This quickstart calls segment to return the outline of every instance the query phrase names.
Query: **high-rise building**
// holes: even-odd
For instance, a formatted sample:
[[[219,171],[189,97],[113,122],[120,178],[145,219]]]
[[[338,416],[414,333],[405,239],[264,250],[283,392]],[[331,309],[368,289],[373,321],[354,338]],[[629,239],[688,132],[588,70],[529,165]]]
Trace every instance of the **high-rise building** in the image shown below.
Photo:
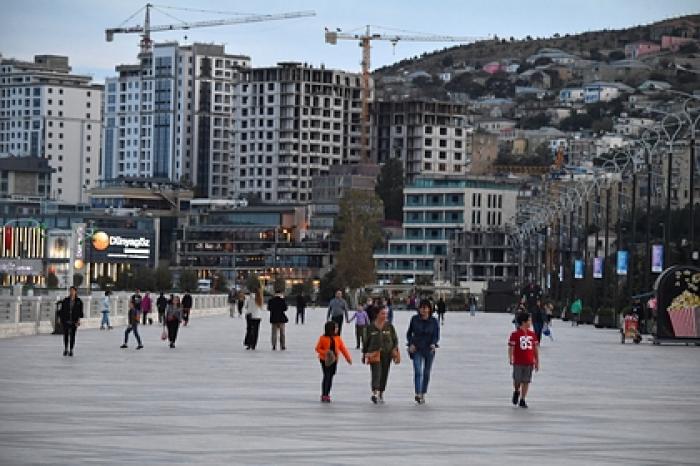
[[[250,58],[246,56],[226,54],[223,45],[199,44],[181,46],[175,42],[155,44],[152,51],[139,55],[140,64],[116,66],[118,76],[106,79],[104,107],[103,180],[126,177],[153,177],[192,185],[198,197],[230,198],[231,149],[230,144],[230,133],[233,128],[232,111],[234,86],[244,69],[249,68]]]
[[[360,162],[361,155],[360,124],[361,113],[360,74],[314,67],[298,63],[280,63],[277,67],[255,68],[246,71],[242,80],[236,86],[233,110],[235,125],[233,136],[232,191],[236,196],[259,195],[262,201],[289,203],[309,203],[312,199],[312,177],[326,175],[332,165]]]
[[[0,60],[0,157],[38,157],[47,159],[52,169],[50,198],[69,203],[78,204],[87,202],[87,191],[97,182],[100,164],[101,106],[103,86],[91,83],[91,77],[72,74],[67,56],[37,55],[32,63],[8,58]]]
[[[381,164],[392,158],[401,159],[404,163],[404,175],[407,181],[411,182],[418,176],[442,176],[450,174],[466,173],[471,153],[471,116],[466,105],[443,102],[412,100],[400,102],[380,102],[376,103],[377,121],[376,136],[377,160]]]

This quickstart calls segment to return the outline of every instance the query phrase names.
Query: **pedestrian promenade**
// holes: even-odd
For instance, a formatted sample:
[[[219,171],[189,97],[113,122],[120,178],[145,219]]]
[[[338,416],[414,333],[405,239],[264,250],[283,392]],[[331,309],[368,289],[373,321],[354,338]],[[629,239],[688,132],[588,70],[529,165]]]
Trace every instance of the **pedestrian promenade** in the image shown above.
[[[137,352],[132,338],[129,350],[121,350],[123,327],[108,331],[79,329],[74,358],[62,357],[62,337],[49,335],[0,339],[0,465],[70,464],[131,465],[165,464],[336,465],[495,465],[514,464],[563,465],[696,465],[700,456],[700,347],[619,344],[619,333],[586,326],[575,328],[556,320],[553,329],[555,342],[545,341],[541,353],[542,369],[534,378],[527,410],[510,405],[512,391],[506,341],[512,327],[508,314],[447,314],[426,404],[418,407],[413,401],[412,370],[408,357],[391,369],[384,405],[372,405],[369,399],[369,369],[360,363],[360,352],[353,349],[353,367],[341,362],[334,383],[331,405],[319,403],[321,371],[313,349],[325,319],[325,310],[308,310],[306,326],[294,326],[294,311],[288,312],[287,351],[270,351],[270,326],[263,319],[257,351],[243,349],[244,320],[226,315],[194,318],[189,327],[181,328],[176,350],[159,340],[159,326],[141,327],[145,348]],[[397,311],[395,321],[402,343],[411,313]],[[348,347],[354,348],[354,328],[345,324],[343,334]]]

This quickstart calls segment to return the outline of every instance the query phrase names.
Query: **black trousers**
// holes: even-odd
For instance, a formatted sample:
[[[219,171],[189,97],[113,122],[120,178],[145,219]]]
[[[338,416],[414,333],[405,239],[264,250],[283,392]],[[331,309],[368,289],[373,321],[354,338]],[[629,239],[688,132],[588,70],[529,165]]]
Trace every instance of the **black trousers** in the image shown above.
[[[168,330],[168,337],[171,344],[174,344],[176,340],[179,328],[180,323],[177,319],[173,321],[165,322]]]
[[[336,372],[337,366],[337,361],[330,366],[326,366],[324,362],[321,359],[320,363],[322,368],[323,375],[322,382],[322,396],[329,396],[331,391],[333,378]]]
[[[391,353],[387,353],[383,351],[380,354],[380,362],[378,363],[370,364],[371,372],[371,387],[373,391],[385,392],[389,371],[391,366],[392,358]]]
[[[165,310],[166,309],[158,309],[158,320],[159,324],[162,324],[164,320]]]
[[[75,324],[71,323],[63,322],[62,324],[63,330],[63,334],[64,348],[66,349],[70,348],[71,352],[73,349],[75,344],[75,340],[77,328]]]
[[[304,324],[305,316],[305,309],[303,308],[297,308],[296,315],[295,323],[297,324],[301,321],[302,324]]]
[[[338,328],[338,335],[341,335],[343,323],[344,321],[344,317],[341,313],[341,315],[332,317],[331,320],[337,324]]]
[[[251,348],[251,349],[255,349],[257,345],[259,334],[259,330],[261,319],[252,319],[249,314],[246,317],[246,332],[244,340],[244,345]]]

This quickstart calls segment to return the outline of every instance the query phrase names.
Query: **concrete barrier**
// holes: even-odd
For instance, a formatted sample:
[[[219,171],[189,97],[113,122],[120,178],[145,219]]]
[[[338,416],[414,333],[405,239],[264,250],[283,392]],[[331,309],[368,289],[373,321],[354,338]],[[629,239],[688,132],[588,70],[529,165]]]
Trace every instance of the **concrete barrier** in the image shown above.
[[[66,294],[53,294],[46,296],[0,296],[0,338],[45,334],[53,333],[56,303],[64,298]],[[228,297],[224,294],[192,294],[193,302],[193,307],[190,314],[193,317],[200,316],[228,314],[229,310]],[[81,321],[81,328],[99,328],[102,318],[102,307],[104,295],[100,293],[96,293],[89,296],[82,296],[84,317]],[[110,322],[113,327],[125,326],[127,322],[128,302],[133,292],[115,292],[110,297]],[[151,315],[156,322],[158,316],[155,301],[158,295],[152,294],[153,302]],[[182,298],[182,294],[174,294]]]

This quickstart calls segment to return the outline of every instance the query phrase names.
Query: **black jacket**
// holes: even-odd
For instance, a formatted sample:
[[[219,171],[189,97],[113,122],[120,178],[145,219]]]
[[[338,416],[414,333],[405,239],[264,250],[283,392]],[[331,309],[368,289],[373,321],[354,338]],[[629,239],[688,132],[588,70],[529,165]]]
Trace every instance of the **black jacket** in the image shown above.
[[[275,296],[269,300],[267,304],[268,310],[270,313],[270,323],[284,323],[288,322],[285,312],[287,311],[288,307],[283,297]]]
[[[192,299],[191,295],[188,293],[183,296],[181,303],[184,310],[185,309],[191,309],[192,307]]]
[[[76,296],[72,309],[71,308],[71,302],[70,297],[66,297],[62,302],[60,311],[59,312],[59,318],[62,323],[71,322],[75,322],[84,317],[83,310],[83,304],[80,298]]]
[[[159,296],[156,302],[156,305],[159,311],[165,311],[168,305],[168,301],[166,297],[164,296]]]

